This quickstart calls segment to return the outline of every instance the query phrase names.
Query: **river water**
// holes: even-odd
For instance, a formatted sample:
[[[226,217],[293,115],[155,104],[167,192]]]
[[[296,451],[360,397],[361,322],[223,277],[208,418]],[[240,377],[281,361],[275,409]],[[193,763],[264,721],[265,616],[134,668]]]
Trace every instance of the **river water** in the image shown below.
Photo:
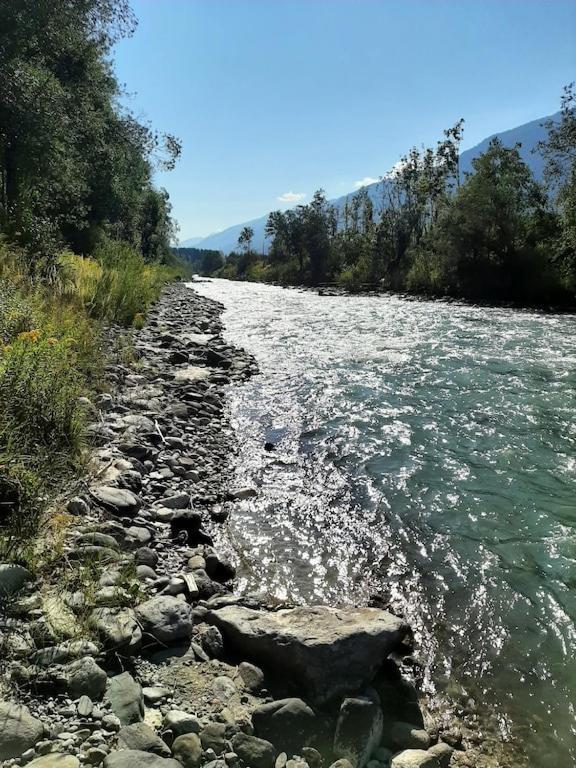
[[[231,415],[239,440],[238,483],[258,487],[258,498],[239,504],[230,520],[229,537],[242,557],[240,573],[243,589],[303,602],[364,602],[376,595],[404,613],[416,629],[429,687],[490,713],[505,739],[512,735],[527,752],[535,768],[569,768],[576,764],[576,317],[384,296],[321,297],[312,292],[212,279],[194,286],[199,293],[223,302],[227,339],[255,354],[261,373],[231,392]]]

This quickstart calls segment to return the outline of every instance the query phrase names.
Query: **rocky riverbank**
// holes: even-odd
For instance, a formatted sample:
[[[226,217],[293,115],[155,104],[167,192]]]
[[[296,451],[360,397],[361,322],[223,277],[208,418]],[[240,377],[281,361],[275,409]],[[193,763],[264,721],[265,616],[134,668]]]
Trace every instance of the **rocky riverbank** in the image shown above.
[[[84,487],[68,500],[58,535],[44,543],[37,574],[15,564],[0,566],[0,760],[3,766],[28,765],[34,768],[77,768],[80,764],[113,768],[326,768],[336,761],[339,768],[437,768],[485,765],[473,750],[464,750],[461,733],[450,725],[433,721],[414,683],[411,630],[401,619],[376,608],[305,607],[265,603],[259,598],[234,593],[235,564],[213,546],[216,532],[234,512],[235,504],[257,493],[254,489],[234,487],[234,435],[226,415],[226,390],[257,371],[254,359],[223,341],[220,304],[198,296],[181,283],[169,286],[134,341],[136,363],[110,366],[111,393],[90,406],[95,417],[89,431],[95,444],[91,470]]]

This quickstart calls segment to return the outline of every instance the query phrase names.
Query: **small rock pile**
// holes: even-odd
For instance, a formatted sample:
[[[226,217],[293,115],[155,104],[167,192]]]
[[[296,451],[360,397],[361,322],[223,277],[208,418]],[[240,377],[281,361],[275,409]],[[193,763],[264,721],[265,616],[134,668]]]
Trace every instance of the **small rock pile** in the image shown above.
[[[235,443],[225,410],[226,388],[257,372],[253,358],[224,342],[220,317],[224,307],[193,292],[183,284],[170,285],[135,341],[136,363],[111,365],[107,372],[115,394],[102,395],[91,406],[94,418],[89,430],[94,445],[94,470],[84,490],[66,504],[71,523],[64,546],[41,581],[19,565],[0,564],[0,764],[36,768],[77,768],[81,765],[109,768],[362,768],[442,768],[450,765],[471,766],[457,731],[437,728],[422,712],[416,687],[402,674],[402,658],[410,654],[411,631],[401,619],[374,608],[299,607],[264,604],[258,598],[234,594],[235,564],[214,546],[215,535],[239,502],[257,493],[253,488],[231,488]]]

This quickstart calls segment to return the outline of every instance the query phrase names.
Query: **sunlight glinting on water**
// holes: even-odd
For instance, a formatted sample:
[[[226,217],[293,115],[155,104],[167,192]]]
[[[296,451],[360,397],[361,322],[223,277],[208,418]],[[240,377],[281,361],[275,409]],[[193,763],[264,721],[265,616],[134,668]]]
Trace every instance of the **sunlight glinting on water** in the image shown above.
[[[239,441],[238,485],[255,485],[259,496],[236,505],[228,529],[231,545],[241,555],[240,576],[242,589],[305,602],[362,602],[377,594],[407,616],[417,630],[427,685],[482,700],[506,733],[511,722],[540,768],[558,768],[576,757],[573,702],[576,698],[576,475],[576,318],[393,297],[320,297],[312,292],[215,280],[196,284],[198,292],[224,302],[227,339],[255,354],[261,373],[230,392],[230,410]],[[275,443],[274,451],[263,450],[266,440]]]

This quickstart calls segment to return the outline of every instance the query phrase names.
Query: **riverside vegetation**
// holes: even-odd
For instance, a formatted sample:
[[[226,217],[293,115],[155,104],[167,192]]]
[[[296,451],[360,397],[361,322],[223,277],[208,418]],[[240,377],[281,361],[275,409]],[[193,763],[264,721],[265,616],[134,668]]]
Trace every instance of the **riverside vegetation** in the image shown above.
[[[560,121],[548,123],[548,139],[538,147],[546,160],[546,185],[538,184],[516,147],[508,148],[494,138],[485,152],[473,161],[474,171],[463,178],[459,166],[459,148],[463,133],[463,120],[448,129],[435,148],[412,149],[381,182],[382,201],[378,207],[364,187],[339,211],[330,205],[321,189],[310,203],[286,212],[276,211],[269,215],[266,232],[271,242],[268,256],[262,256],[252,250],[253,231],[246,226],[238,239],[238,251],[230,255],[216,276],[293,285],[337,284],[349,289],[370,288],[488,301],[513,301],[530,305],[574,305],[576,301],[576,91],[573,84],[564,89]]]

